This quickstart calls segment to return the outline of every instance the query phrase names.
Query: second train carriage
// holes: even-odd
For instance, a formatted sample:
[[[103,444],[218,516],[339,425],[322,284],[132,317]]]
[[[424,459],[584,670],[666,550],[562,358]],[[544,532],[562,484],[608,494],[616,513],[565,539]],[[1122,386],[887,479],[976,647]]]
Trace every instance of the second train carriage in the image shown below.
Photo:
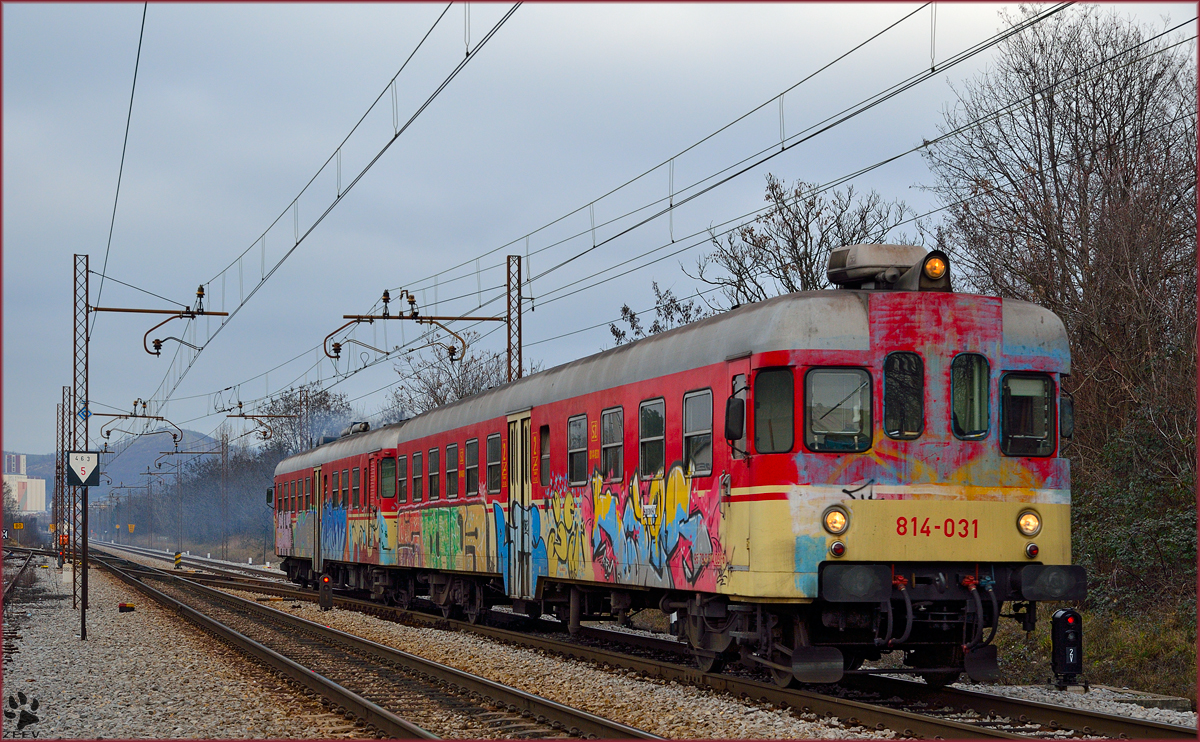
[[[276,548],[290,577],[304,583],[330,573],[338,583],[402,605],[423,594],[444,610],[477,619],[486,606],[503,602],[530,616],[548,612],[570,621],[625,618],[632,609],[657,608],[671,614],[704,670],[734,660],[766,666],[778,682],[831,681],[884,653],[903,650],[906,664],[933,682],[949,682],[963,669],[983,679],[997,664],[990,640],[1004,604],[1030,630],[1038,601],[1082,598],[1086,587],[1082,568],[1070,566],[1069,465],[1058,453],[1060,424],[1069,427],[1071,410],[1059,391],[1071,363],[1063,323],[1049,311],[1025,302],[951,292],[946,256],[907,246],[866,245],[840,249],[831,258],[830,275],[842,288],[780,296],[545,371],[379,430],[356,432],[280,462],[275,475]]]

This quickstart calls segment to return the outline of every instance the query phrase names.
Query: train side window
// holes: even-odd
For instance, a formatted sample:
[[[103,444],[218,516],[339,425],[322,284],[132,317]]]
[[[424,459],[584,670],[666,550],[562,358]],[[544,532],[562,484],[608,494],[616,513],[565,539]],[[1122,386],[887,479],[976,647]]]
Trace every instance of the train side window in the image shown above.
[[[501,489],[501,439],[500,434],[492,434],[487,437],[487,487],[489,493],[499,493]]]
[[[312,498],[311,497],[311,477],[306,477],[304,481],[304,504],[303,509],[307,511],[311,509]]]
[[[568,484],[573,486],[586,484],[587,479],[586,467],[587,461],[587,415],[580,415],[568,419]]]
[[[758,453],[778,453],[791,451],[794,441],[794,386],[791,368],[759,370],[754,377],[754,427],[755,449]]]
[[[712,393],[710,389],[684,395],[684,412],[683,429],[685,470],[692,476],[707,476],[712,474]]]
[[[441,494],[440,487],[440,450],[436,447],[429,450],[428,466],[429,468],[428,480],[429,494],[428,498],[430,502],[440,499]]]
[[[544,487],[549,486],[550,480],[550,429],[549,425],[542,425],[539,430],[539,484]]]
[[[292,480],[290,483],[290,489],[289,512],[296,512],[296,480]]]
[[[469,496],[478,494],[480,480],[478,470],[478,439],[472,439],[467,441],[465,448],[465,465],[466,495]]]
[[[1009,456],[1045,457],[1052,455],[1055,449],[1055,393],[1053,380],[1048,375],[1029,373],[1010,373],[1004,375],[1001,387],[1001,452]]]
[[[894,439],[909,440],[918,438],[923,431],[924,413],[923,395],[924,391],[924,366],[920,356],[913,352],[894,352],[887,356],[884,363],[883,409],[885,434]]]
[[[366,501],[360,501],[360,471],[359,467],[354,467],[352,470],[352,506],[357,509],[362,504]]]
[[[421,452],[417,451],[412,454],[412,503],[419,503],[423,501],[422,456]]]
[[[329,474],[323,474],[322,477],[323,482],[322,487],[322,491],[324,499],[322,501],[323,504],[328,504],[330,495],[329,490]]]
[[[341,501],[344,507],[349,508],[350,502],[350,482],[349,469],[342,469],[342,492]]]
[[[458,444],[449,444],[446,448],[446,492],[447,498],[457,498],[459,493],[459,489],[458,472],[459,466],[458,455]]]
[[[332,484],[331,495],[332,503],[335,508],[340,506],[340,472],[335,469],[332,473]]]
[[[870,448],[872,437],[871,400],[871,378],[866,370],[854,368],[815,368],[806,373],[805,442],[809,449],[819,452],[861,452]]]
[[[665,468],[665,400],[661,399],[642,402],[639,407],[639,475],[643,480],[662,478]]]
[[[985,438],[988,434],[990,413],[989,400],[989,387],[990,371],[987,359],[982,355],[971,353],[963,353],[954,358],[951,366],[952,430],[957,439],[976,440]]]
[[[617,481],[622,479],[623,475],[623,407],[602,411],[601,428],[601,467],[603,478],[607,481]]]
[[[396,465],[396,485],[398,501],[405,504],[408,500],[408,486],[407,455],[397,456]]]
[[[392,457],[385,457],[380,460],[378,468],[378,490],[380,499],[389,499],[396,496],[396,460]]]

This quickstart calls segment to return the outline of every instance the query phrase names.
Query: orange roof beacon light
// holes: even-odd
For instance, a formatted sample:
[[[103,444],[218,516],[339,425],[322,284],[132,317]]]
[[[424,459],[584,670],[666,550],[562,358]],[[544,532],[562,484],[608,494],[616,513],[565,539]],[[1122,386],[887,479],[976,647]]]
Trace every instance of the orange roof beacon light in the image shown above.
[[[924,267],[924,272],[927,278],[935,281],[941,279],[945,274],[947,270],[947,263],[943,258],[936,254],[931,254],[925,262]]]

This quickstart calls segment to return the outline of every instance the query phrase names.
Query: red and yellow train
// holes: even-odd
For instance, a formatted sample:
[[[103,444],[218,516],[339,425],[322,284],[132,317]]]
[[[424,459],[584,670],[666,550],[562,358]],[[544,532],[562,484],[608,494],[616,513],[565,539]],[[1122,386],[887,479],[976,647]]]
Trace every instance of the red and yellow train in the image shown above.
[[[403,606],[423,595],[443,610],[477,620],[488,607],[503,603],[526,615],[554,614],[575,627],[582,620],[625,620],[631,611],[652,608],[668,612],[702,668],[712,671],[731,660],[767,668],[778,683],[833,681],[888,652],[901,651],[909,670],[941,684],[965,671],[982,680],[997,666],[991,639],[1006,602],[1012,616],[1032,630],[1039,601],[1083,598],[1087,586],[1082,567],[1071,566],[1069,468],[1057,445],[1072,425],[1070,400],[1059,391],[1071,362],[1063,323],[1049,311],[1025,302],[951,292],[947,256],[910,246],[856,245],[833,252],[828,272],[837,289],[781,295],[557,367],[377,430],[354,425],[342,438],[281,461],[275,475],[276,550],[291,579],[307,584],[328,573],[336,583]]]

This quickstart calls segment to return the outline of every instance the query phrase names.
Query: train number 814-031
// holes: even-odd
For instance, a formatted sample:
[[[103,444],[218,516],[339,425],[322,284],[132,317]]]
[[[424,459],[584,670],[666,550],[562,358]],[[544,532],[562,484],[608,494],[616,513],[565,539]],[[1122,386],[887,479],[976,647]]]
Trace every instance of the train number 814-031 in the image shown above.
[[[960,519],[956,521],[949,518],[940,524],[934,523],[931,527],[929,517],[921,521],[916,517],[909,518],[902,516],[897,518],[896,525],[896,535],[931,536],[936,531],[947,537],[978,538],[978,519]]]

